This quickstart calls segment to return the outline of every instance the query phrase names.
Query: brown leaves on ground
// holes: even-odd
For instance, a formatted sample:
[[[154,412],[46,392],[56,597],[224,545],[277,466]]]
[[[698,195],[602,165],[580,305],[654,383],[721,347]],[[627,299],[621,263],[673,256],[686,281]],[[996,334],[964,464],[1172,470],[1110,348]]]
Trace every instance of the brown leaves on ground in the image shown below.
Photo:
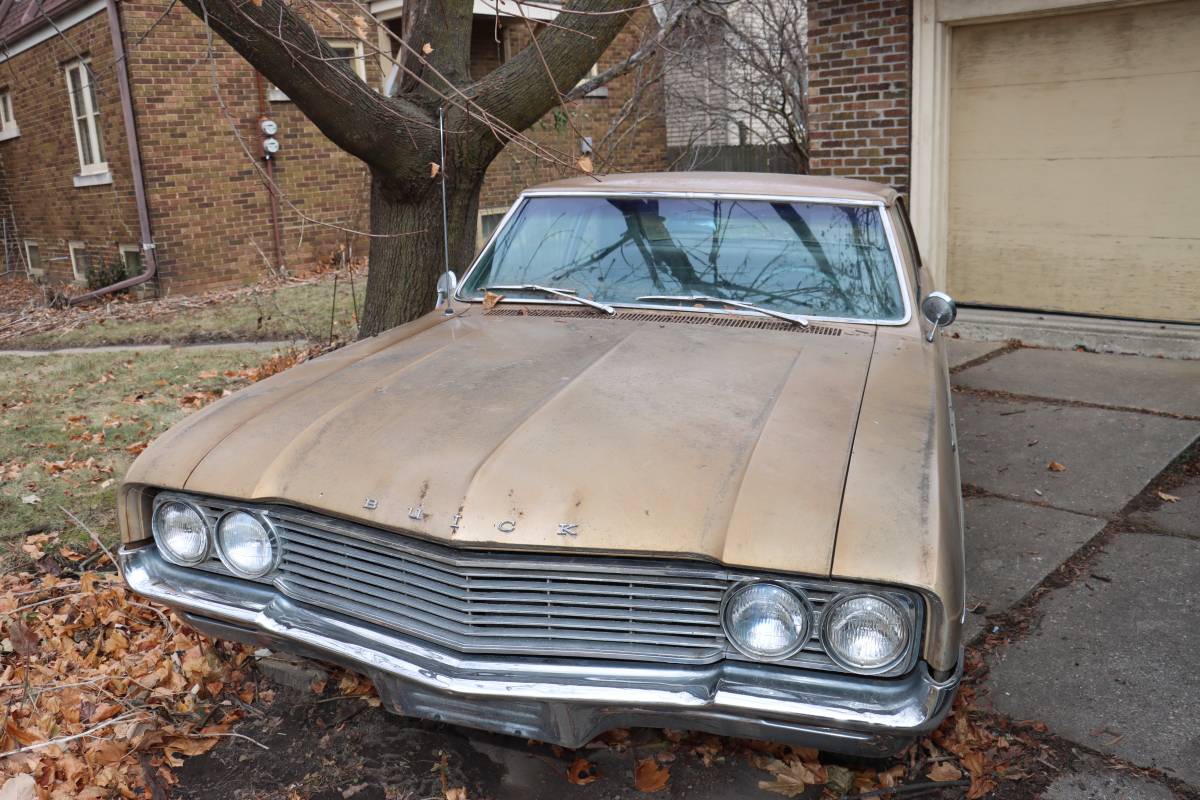
[[[19,776],[31,776],[48,799],[158,796],[175,781],[169,769],[216,746],[240,713],[228,697],[256,694],[246,650],[237,645],[215,645],[189,628],[172,613],[130,596],[115,574],[86,571],[74,578],[42,572],[0,575],[0,612],[6,657],[0,670],[0,706],[7,710],[0,738],[0,782]],[[73,555],[82,560],[84,556],[61,547],[58,556]],[[49,540],[42,539],[36,546],[49,547]]]
[[[1161,491],[1157,491],[1156,494],[1161,501],[1169,503],[1175,503],[1182,499],[1178,496]]]
[[[637,762],[634,772],[634,785],[637,790],[646,793],[654,793],[664,790],[669,783],[670,773],[669,769],[663,766],[654,757],[648,757]]]
[[[1047,470],[1054,472],[1063,472],[1067,471],[1067,467],[1063,464],[1059,462],[1052,460],[1047,465]]]

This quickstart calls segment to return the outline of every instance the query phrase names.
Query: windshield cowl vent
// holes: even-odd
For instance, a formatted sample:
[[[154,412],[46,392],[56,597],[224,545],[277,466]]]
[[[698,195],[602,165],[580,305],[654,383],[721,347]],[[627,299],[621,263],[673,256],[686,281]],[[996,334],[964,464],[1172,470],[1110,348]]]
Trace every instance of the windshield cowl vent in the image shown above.
[[[843,331],[839,328],[815,324],[803,327],[782,321],[735,316],[697,313],[677,314],[643,312],[619,310],[612,317],[599,314],[594,310],[583,308],[494,308],[484,313],[490,317],[566,317],[602,321],[617,320],[696,325],[705,325],[833,336],[839,336]]]

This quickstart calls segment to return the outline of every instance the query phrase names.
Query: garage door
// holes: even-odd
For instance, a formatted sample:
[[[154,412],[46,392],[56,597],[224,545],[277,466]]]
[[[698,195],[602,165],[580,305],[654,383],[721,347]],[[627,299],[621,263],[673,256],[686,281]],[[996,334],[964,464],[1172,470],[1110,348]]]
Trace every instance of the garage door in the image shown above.
[[[968,26],[953,29],[950,125],[948,284],[955,297],[967,303],[1157,320],[1200,321],[1200,0],[1185,0],[1118,9]]]

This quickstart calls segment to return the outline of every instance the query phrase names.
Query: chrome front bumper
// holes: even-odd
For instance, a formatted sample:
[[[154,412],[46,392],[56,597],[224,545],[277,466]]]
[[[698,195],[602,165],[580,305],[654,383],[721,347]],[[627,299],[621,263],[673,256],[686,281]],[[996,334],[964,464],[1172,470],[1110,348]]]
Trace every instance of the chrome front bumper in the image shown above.
[[[386,706],[399,713],[575,747],[579,747],[610,728],[635,726],[679,728],[786,742],[864,756],[886,756],[936,728],[949,710],[961,674],[935,681],[923,661],[904,678],[876,679],[729,661],[699,667],[580,659],[495,658],[454,653],[397,633],[292,601],[269,586],[167,563],[151,545],[120,550],[124,579],[138,594],[176,609],[192,626],[212,636],[262,645],[342,665],[371,676]]]

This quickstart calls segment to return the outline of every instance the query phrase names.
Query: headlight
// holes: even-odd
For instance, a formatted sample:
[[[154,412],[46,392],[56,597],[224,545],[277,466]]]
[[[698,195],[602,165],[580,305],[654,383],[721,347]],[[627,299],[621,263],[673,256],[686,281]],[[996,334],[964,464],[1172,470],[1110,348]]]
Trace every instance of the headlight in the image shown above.
[[[169,560],[182,565],[194,565],[202,561],[207,556],[209,547],[208,529],[204,518],[200,511],[191,505],[177,501],[163,502],[155,511],[152,522],[152,531],[160,549]]]
[[[223,562],[231,571],[244,577],[259,577],[270,571],[275,565],[277,547],[272,533],[257,516],[244,511],[231,511],[221,518],[217,527],[217,540],[219,553]]]
[[[810,628],[810,614],[806,601],[796,593],[779,585],[768,583],[754,583],[737,589],[727,598],[723,613],[723,625],[728,639],[743,654],[763,661],[775,661],[785,659],[799,650],[808,639]]]
[[[860,672],[882,672],[893,666],[906,651],[912,634],[910,617],[894,602],[882,596],[871,594],[855,594],[836,599],[825,609],[822,635],[827,652],[845,668]]]

